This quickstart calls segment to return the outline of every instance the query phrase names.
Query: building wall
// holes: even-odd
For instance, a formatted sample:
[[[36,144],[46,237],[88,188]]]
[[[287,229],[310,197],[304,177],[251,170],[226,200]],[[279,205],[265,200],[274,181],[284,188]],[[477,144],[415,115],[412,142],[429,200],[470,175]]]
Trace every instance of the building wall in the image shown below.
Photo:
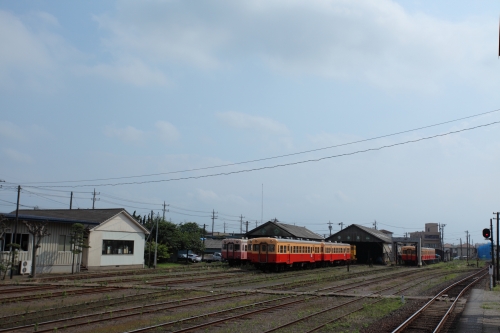
[[[95,228],[90,232],[89,239],[89,245],[87,262],[89,270],[118,268],[124,266],[129,267],[143,267],[144,261],[144,256],[145,236],[144,231],[133,222],[124,214],[119,215]],[[132,254],[103,254],[103,240],[134,241],[134,249]]]
[[[58,251],[59,237],[61,235],[67,235],[69,238],[70,232],[71,224],[57,223],[49,223],[47,228],[50,235],[43,237],[37,252],[36,269],[37,273],[66,273],[71,272],[71,267],[73,256],[70,250],[66,251]],[[32,254],[33,238],[31,234],[29,236],[29,243],[27,251],[19,251],[16,261],[32,260]],[[27,228],[24,223],[19,222],[17,232],[19,234],[29,234]],[[11,227],[9,233],[12,233],[14,229],[14,222],[11,222]],[[1,253],[4,257],[8,255],[8,252]],[[75,267],[77,260],[75,256]]]

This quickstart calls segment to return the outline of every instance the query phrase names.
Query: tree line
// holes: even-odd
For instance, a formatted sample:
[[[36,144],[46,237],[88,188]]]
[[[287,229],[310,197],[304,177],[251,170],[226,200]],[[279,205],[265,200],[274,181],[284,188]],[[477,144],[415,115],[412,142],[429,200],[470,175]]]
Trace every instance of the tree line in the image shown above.
[[[157,254],[158,262],[166,262],[179,251],[186,251],[186,254],[191,251],[199,254],[205,250],[203,242],[206,232],[194,222],[185,222],[177,225],[158,216],[156,217],[148,215],[140,216],[134,211],[132,215],[140,224],[150,231],[150,235],[145,237],[147,238],[145,253],[145,262],[148,264],[150,260],[150,252],[154,254],[156,235],[158,232],[158,252]],[[155,229],[158,224],[158,230]]]

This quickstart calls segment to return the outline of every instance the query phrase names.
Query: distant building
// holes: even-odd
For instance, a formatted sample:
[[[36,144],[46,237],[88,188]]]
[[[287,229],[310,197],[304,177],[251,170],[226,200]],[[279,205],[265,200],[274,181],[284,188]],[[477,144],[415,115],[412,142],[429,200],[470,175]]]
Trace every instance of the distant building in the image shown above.
[[[439,232],[439,228],[437,223],[425,223],[425,231],[415,232],[410,232],[410,238],[416,238],[414,239],[422,238],[422,247],[426,247],[431,248],[440,249],[442,248],[441,237],[441,233]]]

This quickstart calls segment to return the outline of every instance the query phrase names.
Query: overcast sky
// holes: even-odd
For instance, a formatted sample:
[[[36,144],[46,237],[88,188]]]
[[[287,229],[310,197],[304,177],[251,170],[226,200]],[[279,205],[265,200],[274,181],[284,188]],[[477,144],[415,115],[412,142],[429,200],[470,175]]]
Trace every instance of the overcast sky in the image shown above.
[[[493,211],[500,211],[500,123],[500,111],[453,122],[449,121],[500,109],[500,61],[498,57],[498,1],[263,1],[0,1],[0,179],[5,181],[0,191],[0,212],[15,210],[15,186],[22,185],[21,208],[69,208],[70,191],[75,191],[74,207],[92,208],[91,191],[99,192],[96,208],[122,207],[143,214],[153,210],[160,215],[163,202],[170,205],[166,217],[176,223],[194,221],[211,229],[210,211],[218,211],[215,231],[240,232],[239,216],[254,225],[272,219],[307,227],[320,234],[329,234],[328,221],[333,222],[333,233],[341,229],[338,223],[372,225],[392,231],[397,236],[423,229],[426,222],[445,223],[445,241],[458,243],[468,229],[476,243],[482,241],[481,229],[488,226]],[[377,150],[373,149],[483,125],[488,126]],[[395,135],[387,135],[445,122],[445,124]]]

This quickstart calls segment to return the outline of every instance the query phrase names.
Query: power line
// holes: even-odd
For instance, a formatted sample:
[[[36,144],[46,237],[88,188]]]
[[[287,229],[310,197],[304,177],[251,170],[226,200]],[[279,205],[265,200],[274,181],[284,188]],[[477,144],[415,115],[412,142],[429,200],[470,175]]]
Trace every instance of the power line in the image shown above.
[[[31,188],[66,188],[85,187],[110,186],[133,185],[152,183],[156,183],[176,181],[193,179],[197,179],[236,174],[277,168],[314,162],[318,162],[324,160],[348,156],[391,148],[399,146],[445,136],[494,125],[500,123],[499,121],[489,123],[463,129],[416,139],[378,147],[355,151],[353,152],[334,155],[313,159],[304,160],[300,161],[261,167],[236,171],[224,172],[213,174],[166,179],[131,182],[114,183],[92,184],[66,185],[54,185],[30,186],[22,185]]]
[[[30,182],[24,183],[24,185],[35,184],[47,184],[72,183],[94,181],[116,180],[121,179],[126,179],[156,176],[204,170],[211,169],[232,166],[251,163],[275,159],[303,154],[351,145],[359,143],[366,142],[398,135],[412,132],[430,128],[463,120],[469,119],[493,113],[500,112],[499,108],[494,110],[485,112],[434,124],[383,135],[366,139],[358,140],[346,143],[308,150],[304,151],[281,155],[257,159],[239,162],[200,168],[189,169],[167,172],[150,174],[116,177],[90,179],[57,181],[35,182]]]

